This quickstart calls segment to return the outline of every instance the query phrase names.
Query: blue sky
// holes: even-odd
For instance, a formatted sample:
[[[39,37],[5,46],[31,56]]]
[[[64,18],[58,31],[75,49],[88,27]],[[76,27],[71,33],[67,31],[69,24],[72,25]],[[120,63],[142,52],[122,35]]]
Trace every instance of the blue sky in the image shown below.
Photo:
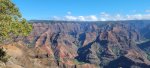
[[[127,18],[134,19],[148,19],[146,18],[150,16],[150,0],[12,0],[19,8],[24,18],[29,19],[27,20],[34,19],[48,19],[65,20],[100,20],[119,20]],[[114,18],[116,19],[113,19]]]

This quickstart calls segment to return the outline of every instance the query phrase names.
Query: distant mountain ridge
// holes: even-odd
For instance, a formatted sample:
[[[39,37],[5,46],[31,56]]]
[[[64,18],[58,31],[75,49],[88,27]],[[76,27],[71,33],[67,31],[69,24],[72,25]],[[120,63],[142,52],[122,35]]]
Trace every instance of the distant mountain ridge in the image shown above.
[[[127,22],[125,23],[132,22],[137,22],[135,21],[142,22],[149,22],[150,20],[123,20],[109,21],[74,21],[60,20],[28,20],[28,22],[33,23],[42,23],[40,22],[47,23],[54,23],[52,22],[61,23],[59,22],[68,23],[106,23],[111,22],[115,23],[120,22]]]
[[[70,66],[74,68],[83,68],[81,64],[88,64],[87,67],[92,68],[100,67],[105,68],[110,68],[114,67],[115,68],[119,67],[128,68],[133,68],[137,67],[144,68],[149,68],[150,66],[150,62],[148,58],[149,54],[146,53],[149,52],[144,50],[150,50],[148,49],[142,48],[142,46],[149,46],[149,44],[145,45],[147,44],[142,45],[144,42],[140,44],[136,43],[139,42],[144,41],[150,39],[150,20],[139,20],[119,21],[94,21],[96,22],[90,21],[59,21],[39,20],[30,20],[32,21],[28,21],[33,24],[33,28],[34,28],[31,34],[31,35],[26,38],[25,43],[28,44],[32,45],[35,49],[40,48],[41,50],[45,50],[44,54],[53,57],[53,60],[57,61],[56,62],[56,67],[65,68],[70,68]],[[41,56],[43,54],[37,54],[37,56]],[[125,61],[123,61],[119,59],[123,59]],[[78,66],[81,65],[81,67]]]

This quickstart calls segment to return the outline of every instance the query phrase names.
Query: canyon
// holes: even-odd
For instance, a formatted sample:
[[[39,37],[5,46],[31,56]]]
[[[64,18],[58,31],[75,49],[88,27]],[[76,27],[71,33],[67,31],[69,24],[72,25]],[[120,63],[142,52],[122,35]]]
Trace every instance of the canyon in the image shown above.
[[[140,20],[118,21],[60,21],[38,20],[30,20],[32,21],[28,21],[33,25],[33,30],[30,35],[24,38],[24,40],[19,43],[10,46],[6,46],[4,47],[9,55],[13,57],[12,58],[8,64],[13,61],[18,61],[13,63],[18,65],[23,68],[76,68],[120,68],[118,67],[127,68],[150,68],[150,21],[148,20]],[[14,52],[12,48],[17,48],[19,52]],[[14,53],[17,55],[12,55],[12,53]]]

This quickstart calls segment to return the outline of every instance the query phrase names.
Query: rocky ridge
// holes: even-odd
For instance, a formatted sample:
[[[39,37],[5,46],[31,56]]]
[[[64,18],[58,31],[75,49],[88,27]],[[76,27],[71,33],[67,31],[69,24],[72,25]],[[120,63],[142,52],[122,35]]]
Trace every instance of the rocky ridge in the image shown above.
[[[23,41],[25,45],[29,45],[28,46],[27,50],[31,50],[28,52],[32,52],[27,54],[32,62],[31,57],[41,64],[34,65],[36,64],[32,65],[35,66],[40,65],[44,67],[61,68],[113,68],[111,67],[116,68],[120,67],[125,68],[148,68],[150,67],[150,63],[149,58],[150,54],[148,53],[150,49],[149,44],[150,34],[149,36],[150,30],[150,21],[148,20],[144,20],[124,21],[109,21],[103,22],[99,21],[95,22],[67,21],[56,21],[36,20],[32,20],[34,21],[30,21],[33,25],[33,30],[31,34]]]

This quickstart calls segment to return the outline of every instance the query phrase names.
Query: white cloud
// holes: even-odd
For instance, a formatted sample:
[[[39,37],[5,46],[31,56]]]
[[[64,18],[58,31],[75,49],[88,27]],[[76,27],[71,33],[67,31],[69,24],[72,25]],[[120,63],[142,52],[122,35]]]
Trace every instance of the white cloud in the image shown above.
[[[104,18],[100,18],[100,21],[106,21],[106,19]]]
[[[81,16],[77,17],[79,21],[85,21],[85,17],[84,16]]]
[[[78,16],[66,15],[65,17],[64,15],[64,20],[75,21],[97,21],[98,20],[96,16],[95,15],[83,16]],[[63,19],[63,18],[62,17],[62,19]]]
[[[134,15],[126,15],[126,20],[150,20],[150,14],[136,14]]]
[[[67,12],[67,15],[62,17],[55,16],[51,19],[57,20],[61,20],[76,21],[110,21],[125,20],[150,20],[150,14],[131,14],[133,15],[129,14],[131,15],[127,14],[128,15],[114,14],[112,15],[105,12],[101,12],[100,15],[94,15],[80,16],[73,16],[71,12]]]
[[[70,20],[68,21],[72,20],[75,21],[73,20],[77,20],[77,17],[73,16],[65,16],[65,20]]]
[[[95,15],[91,15],[90,17],[89,15],[89,20],[93,21],[97,21],[98,19]]]

